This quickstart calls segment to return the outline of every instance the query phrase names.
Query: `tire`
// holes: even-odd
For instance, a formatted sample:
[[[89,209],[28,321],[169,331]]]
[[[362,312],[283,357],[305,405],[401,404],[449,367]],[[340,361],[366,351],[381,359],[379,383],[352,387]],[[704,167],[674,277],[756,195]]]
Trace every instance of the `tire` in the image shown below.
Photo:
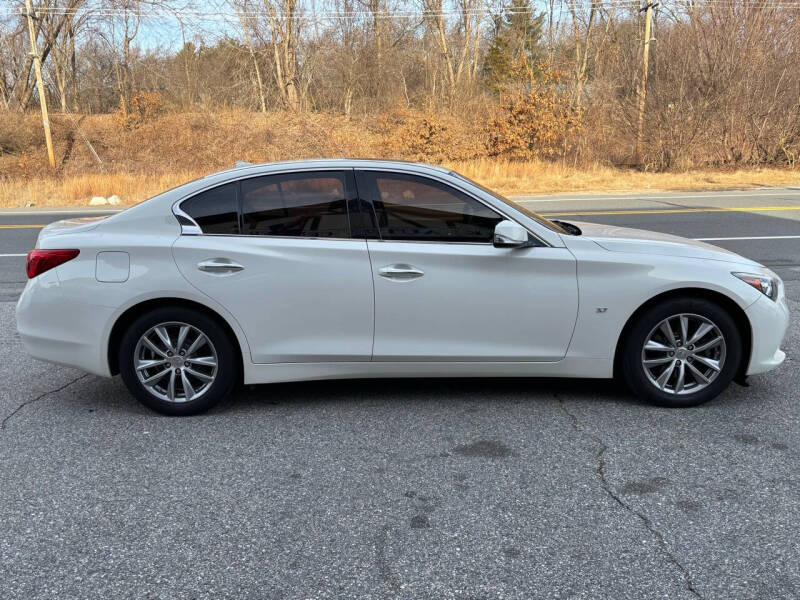
[[[211,408],[230,394],[238,379],[238,364],[234,342],[223,328],[216,320],[197,310],[179,307],[165,307],[152,310],[138,317],[126,330],[121,340],[119,352],[119,366],[121,375],[130,392],[147,407],[165,415],[182,416],[199,414]]]
[[[685,297],[666,300],[647,309],[638,318],[623,340],[620,366],[623,377],[629,388],[641,399],[660,406],[679,408],[699,405],[714,398],[727,388],[740,366],[742,355],[742,339],[734,320],[728,312],[718,304],[705,299]],[[669,330],[674,334],[671,341],[668,336]],[[688,331],[682,340],[684,326]],[[713,344],[720,337],[723,342]],[[701,338],[692,340],[705,331]],[[667,330],[663,326],[664,322],[668,323]]]

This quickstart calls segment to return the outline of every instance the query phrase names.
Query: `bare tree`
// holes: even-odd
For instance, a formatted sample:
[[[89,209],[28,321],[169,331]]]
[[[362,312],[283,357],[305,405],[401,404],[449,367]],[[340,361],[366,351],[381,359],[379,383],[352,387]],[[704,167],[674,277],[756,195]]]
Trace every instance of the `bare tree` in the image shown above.
[[[478,70],[470,66],[470,52],[472,48],[473,38],[479,36],[479,28],[481,19],[480,0],[457,0],[457,11],[459,18],[455,34],[451,34],[448,30],[447,17],[449,12],[445,6],[443,0],[423,0],[424,14],[433,32],[441,57],[445,74],[448,98],[452,101],[455,97],[457,89],[465,76],[469,80]]]
[[[51,0],[43,0],[39,5],[34,4],[35,22],[34,35],[38,45],[41,64],[45,65],[48,58],[55,49],[61,38],[62,32],[66,31],[74,20],[76,13],[85,0],[64,0],[63,5],[55,6]],[[23,67],[16,75],[12,91],[9,95],[15,98],[18,108],[24,110],[29,106],[35,86],[31,76],[33,65],[33,58],[29,53]]]
[[[65,16],[66,20],[58,35],[54,30],[55,24],[52,19],[46,19],[46,36],[53,39],[52,50],[52,71],[59,96],[61,112],[69,112],[68,93],[72,95],[73,105],[73,110],[78,110],[77,99],[77,67],[75,51],[75,39],[86,22],[87,16],[76,11],[69,11]]]
[[[583,102],[583,91],[586,80],[586,75],[592,32],[598,10],[598,0],[590,0],[588,14],[583,20],[580,15],[576,0],[570,0],[569,6],[572,22],[575,58],[573,70],[574,76],[574,103],[579,109]]]
[[[301,32],[302,15],[297,5],[297,0],[262,0],[266,14],[269,30],[269,41],[273,51],[274,69],[274,74],[280,97],[285,107],[292,111],[298,111],[300,107],[300,98],[298,92],[298,81],[297,42]]]
[[[247,0],[236,1],[232,2],[245,38],[250,57],[252,61],[256,80],[256,87],[260,106],[262,113],[266,113],[267,109],[263,82],[260,68],[258,58],[251,33],[251,24],[255,22],[250,16],[250,6]]]

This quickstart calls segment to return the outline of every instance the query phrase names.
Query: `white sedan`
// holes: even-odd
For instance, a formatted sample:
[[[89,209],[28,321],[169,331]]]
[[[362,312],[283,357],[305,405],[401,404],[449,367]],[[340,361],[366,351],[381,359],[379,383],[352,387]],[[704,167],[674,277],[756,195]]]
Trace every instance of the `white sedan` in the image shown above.
[[[365,377],[621,377],[638,396],[664,406],[692,406],[713,398],[735,380],[776,368],[785,359],[780,347],[789,319],[783,284],[774,273],[755,262],[716,247],[673,236],[594,224],[551,222],[447,169],[410,163],[358,160],[322,160],[242,166],[188,183],[110,217],[60,221],[44,228],[26,262],[29,280],[17,306],[18,332],[30,355],[104,376],[120,374],[132,393],[147,406],[166,414],[185,415],[204,411],[229,394],[236,384]]]

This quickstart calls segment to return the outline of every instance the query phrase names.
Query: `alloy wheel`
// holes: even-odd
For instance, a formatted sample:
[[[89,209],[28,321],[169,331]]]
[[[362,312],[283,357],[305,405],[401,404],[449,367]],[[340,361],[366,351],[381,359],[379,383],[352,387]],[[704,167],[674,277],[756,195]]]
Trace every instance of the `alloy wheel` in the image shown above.
[[[134,353],[134,369],[140,382],[150,394],[162,400],[174,403],[182,403],[196,400],[205,394],[215,381],[218,370],[218,361],[216,349],[210,339],[196,327],[182,322],[165,322],[151,327],[138,340]]]
[[[648,380],[660,391],[675,395],[683,395],[695,393],[706,388],[719,376],[724,366],[726,355],[726,344],[724,336],[718,326],[707,318],[696,314],[682,313],[665,318],[653,328],[647,337],[641,353],[641,363]]]

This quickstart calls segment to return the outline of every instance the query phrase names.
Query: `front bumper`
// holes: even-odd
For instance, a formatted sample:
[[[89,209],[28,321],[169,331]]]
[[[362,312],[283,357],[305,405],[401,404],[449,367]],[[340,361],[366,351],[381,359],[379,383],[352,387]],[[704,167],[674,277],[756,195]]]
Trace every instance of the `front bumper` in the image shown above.
[[[787,330],[789,322],[789,308],[785,297],[782,293],[776,302],[764,297],[760,298],[745,310],[752,328],[752,344],[750,360],[746,374],[751,375],[762,373],[775,369],[782,364],[785,358],[785,354],[780,348]]]

